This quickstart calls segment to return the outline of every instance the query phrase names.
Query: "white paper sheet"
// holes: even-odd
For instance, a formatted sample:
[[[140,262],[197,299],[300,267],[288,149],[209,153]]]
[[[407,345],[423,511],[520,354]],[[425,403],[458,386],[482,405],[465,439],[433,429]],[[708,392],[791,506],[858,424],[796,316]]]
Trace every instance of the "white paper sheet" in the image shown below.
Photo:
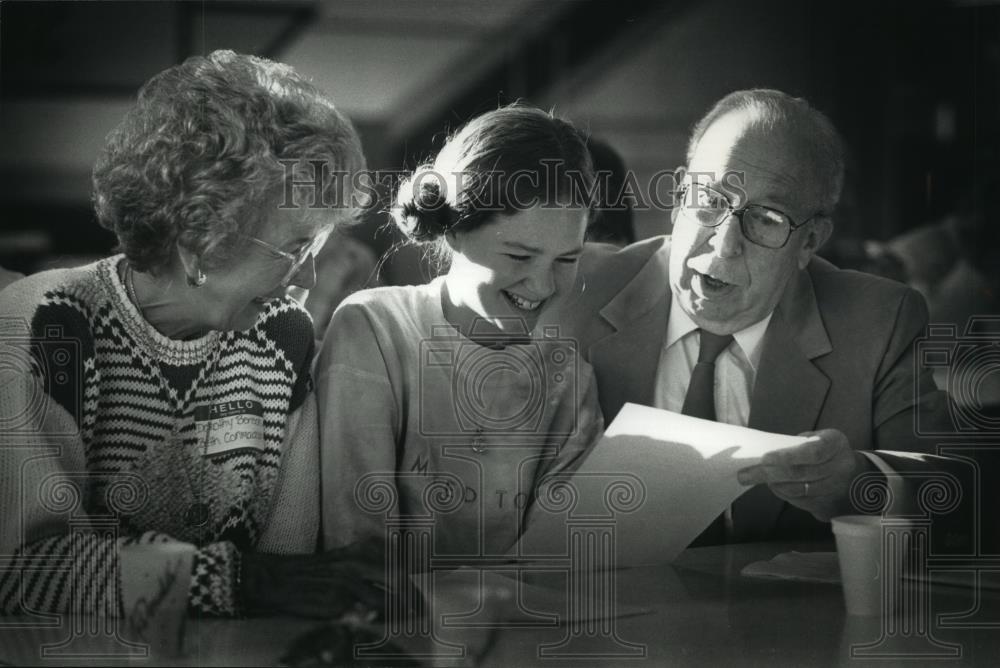
[[[758,578],[827,583],[841,583],[838,556],[836,552],[803,552],[793,551],[780,554],[769,560],[750,563],[741,570],[741,575]]]
[[[587,458],[568,479],[577,499],[571,510],[553,511],[557,504],[541,498],[532,509],[528,527],[514,551],[516,557],[526,559],[551,558],[565,554],[577,568],[636,566],[670,562],[747,488],[737,483],[737,470],[755,464],[767,452],[802,444],[807,438],[775,434],[695,418],[645,406],[626,404]],[[555,486],[546,498],[565,501],[568,497]]]

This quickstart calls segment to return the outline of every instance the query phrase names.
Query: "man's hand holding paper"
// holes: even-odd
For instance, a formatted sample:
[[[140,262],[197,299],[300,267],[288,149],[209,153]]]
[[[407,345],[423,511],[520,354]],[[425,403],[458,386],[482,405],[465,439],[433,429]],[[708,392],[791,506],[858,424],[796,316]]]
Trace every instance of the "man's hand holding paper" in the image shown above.
[[[739,482],[744,485],[767,484],[776,496],[811,513],[820,521],[827,521],[834,516],[851,512],[848,493],[852,480],[868,466],[866,458],[859,452],[852,449],[845,435],[837,429],[825,429],[798,435],[809,439],[797,446],[771,451],[763,455],[759,463],[742,469],[737,473]]]

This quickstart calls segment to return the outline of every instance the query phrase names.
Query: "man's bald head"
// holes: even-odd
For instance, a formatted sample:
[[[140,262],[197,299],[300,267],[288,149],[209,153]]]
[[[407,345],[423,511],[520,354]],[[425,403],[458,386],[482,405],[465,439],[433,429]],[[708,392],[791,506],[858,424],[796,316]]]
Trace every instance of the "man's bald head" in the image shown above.
[[[768,89],[752,89],[733,92],[718,101],[694,127],[687,149],[687,161],[690,166],[698,144],[711,126],[717,121],[736,112],[751,123],[754,129],[771,135],[802,155],[803,163],[812,166],[822,197],[821,205],[825,214],[830,216],[839,200],[844,180],[844,149],[839,135],[829,119],[803,99],[793,97],[780,91]]]

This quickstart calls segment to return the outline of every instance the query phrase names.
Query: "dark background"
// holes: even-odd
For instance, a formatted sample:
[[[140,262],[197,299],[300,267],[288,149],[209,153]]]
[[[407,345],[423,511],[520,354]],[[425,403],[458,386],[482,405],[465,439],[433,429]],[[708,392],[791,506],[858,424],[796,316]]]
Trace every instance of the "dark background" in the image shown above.
[[[507,2],[377,0],[318,2],[2,2],[0,14],[0,265],[26,272],[108,254],[114,239],[95,223],[90,204],[89,171],[106,134],[118,122],[143,80],[188,56],[226,47],[286,61],[314,79],[356,121],[372,168],[410,168],[438,146],[448,130],[481,111],[518,98],[553,109],[614,146],[642,181],[657,171],[682,164],[684,144],[692,124],[718,98],[732,89],[754,86],[776,87],[807,98],[829,114],[850,148],[847,188],[830,251],[867,239],[884,242],[954,212],[963,196],[983,186],[997,170],[1000,115],[1000,5],[990,2],[795,1],[511,0]],[[352,232],[381,255],[395,238],[378,230],[385,217],[374,212],[366,225]],[[654,210],[634,213],[639,238],[670,231],[668,214]],[[388,265],[382,281],[420,281],[415,261],[403,254]]]

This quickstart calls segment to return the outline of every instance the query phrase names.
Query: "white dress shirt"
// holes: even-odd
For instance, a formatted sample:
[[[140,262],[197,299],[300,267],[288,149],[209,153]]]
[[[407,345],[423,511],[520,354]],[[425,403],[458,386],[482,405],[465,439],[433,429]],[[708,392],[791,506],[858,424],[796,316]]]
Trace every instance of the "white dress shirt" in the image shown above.
[[[750,411],[750,400],[761,355],[763,338],[771,318],[769,313],[765,318],[733,335],[735,340],[718,357],[715,364],[715,404],[717,421],[747,427]],[[670,307],[666,337],[659,361],[654,399],[654,407],[681,413],[693,369],[697,362],[700,340],[699,328],[674,299]]]
[[[741,426],[748,426],[750,413],[750,401],[761,356],[763,339],[773,312],[756,323],[733,334],[734,340],[716,359],[714,395],[716,412],[716,421]],[[675,299],[671,304],[668,321],[666,338],[662,349],[657,370],[654,407],[681,413],[693,370],[697,362],[700,340],[698,327],[684,310],[678,306]],[[888,479],[894,498],[904,498],[901,479],[884,460],[871,452],[862,452]],[[732,532],[732,506],[725,510],[727,531]]]

